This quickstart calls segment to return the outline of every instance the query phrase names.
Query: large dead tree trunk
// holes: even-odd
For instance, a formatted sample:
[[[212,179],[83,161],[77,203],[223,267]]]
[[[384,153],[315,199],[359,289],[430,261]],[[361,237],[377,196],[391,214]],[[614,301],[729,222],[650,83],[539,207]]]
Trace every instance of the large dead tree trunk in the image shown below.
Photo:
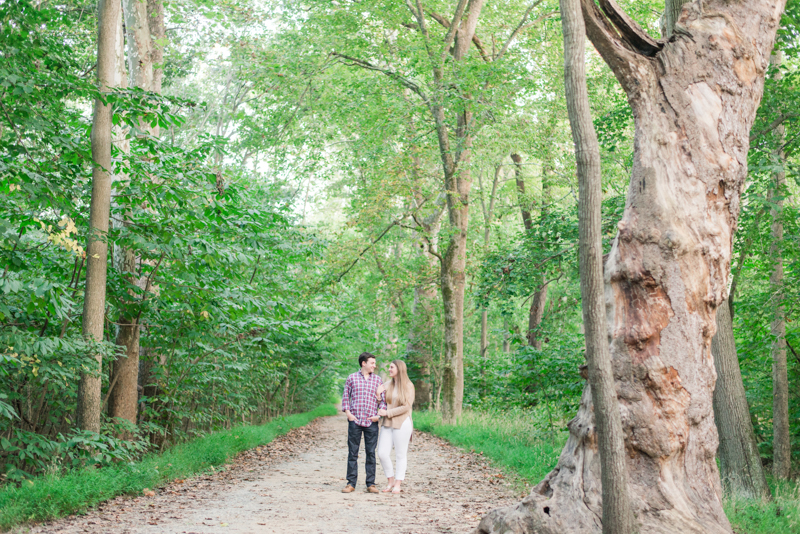
[[[716,310],[717,331],[711,342],[711,349],[717,375],[717,380],[713,396],[713,406],[716,425],[719,432],[719,451],[721,478],[724,487],[729,494],[749,498],[769,498],[769,490],[765,477],[749,412],[736,349],[729,301],[725,300]]]
[[[91,143],[93,165],[89,233],[86,251],[87,256],[86,281],[82,325],[83,335],[90,341],[102,341],[104,328],[108,250],[107,239],[110,214],[111,178],[112,109],[110,104],[105,104],[98,98],[94,103]],[[98,42],[97,71],[99,90],[107,93],[112,88],[116,70],[116,52],[117,34],[121,12],[119,0],[98,0]],[[79,429],[100,432],[102,359],[99,353],[96,357],[97,368],[81,374],[78,397],[77,422]]]
[[[777,198],[771,209],[772,225],[771,231],[772,239],[770,250],[773,262],[773,269],[769,279],[776,302],[771,329],[773,340],[771,349],[773,364],[773,475],[779,479],[789,478],[791,467],[791,444],[788,403],[789,397],[788,372],[786,346],[786,325],[783,289],[783,264],[782,245],[784,232],[782,218],[783,197],[785,185],[785,171],[782,169],[773,175],[773,186],[770,191],[770,197]],[[786,128],[781,123],[776,129],[776,137],[782,146]],[[781,53],[777,52],[770,57],[773,65],[780,66],[782,60]],[[785,165],[785,154],[783,148],[779,147],[776,155],[781,164]],[[780,81],[782,74],[779,69],[775,75],[775,79]]]
[[[741,191],[745,180],[750,131],[762,93],[764,78],[784,2],[764,0],[732,3],[726,0],[698,0],[684,5],[673,39],[666,43],[654,41],[610,0],[599,0],[606,16],[592,0],[581,0],[588,35],[627,92],[635,121],[634,163],[626,208],[605,267],[606,302],[611,351],[624,432],[632,504],[640,531],[651,533],[731,533],[721,502],[721,487],[715,456],[718,444],[712,409],[712,396],[716,376],[709,344],[716,330],[715,309],[724,300],[730,268],[732,238],[739,213]],[[494,512],[481,523],[480,532],[525,532],[554,533],[600,531],[600,473],[592,397],[586,389],[576,418],[569,423],[570,437],[555,469],[517,506]]]

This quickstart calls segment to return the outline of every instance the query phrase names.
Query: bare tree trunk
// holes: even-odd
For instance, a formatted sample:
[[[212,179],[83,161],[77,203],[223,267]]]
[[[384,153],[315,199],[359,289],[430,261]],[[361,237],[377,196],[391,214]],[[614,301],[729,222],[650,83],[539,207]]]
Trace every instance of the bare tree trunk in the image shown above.
[[[116,387],[111,391],[109,399],[109,415],[136,423],[137,418],[140,333],[139,314],[136,309],[135,295],[131,294],[129,299],[122,303],[116,344],[124,348],[124,353],[115,361],[112,380],[116,381]],[[153,75],[151,32],[146,3],[140,0],[122,0],[123,11],[126,29],[128,60],[131,87],[151,91],[153,86]],[[128,282],[139,286],[138,271],[139,258],[134,249],[123,249],[122,269]],[[150,125],[142,123],[139,128],[143,131],[139,134],[150,133]]]
[[[729,494],[751,498],[769,498],[769,491],[761,461],[747,403],[735,345],[729,301],[725,301],[717,309],[717,334],[712,338],[711,349],[717,373],[717,380],[713,397],[714,414],[720,442],[719,451],[721,478],[724,487]]]
[[[696,0],[683,7],[679,31],[666,43],[654,41],[610,0],[581,0],[587,34],[626,91],[635,119],[634,162],[626,209],[605,268],[606,306],[612,360],[624,430],[631,499],[640,531],[651,533],[731,533],[731,528],[722,508],[722,490],[715,458],[718,442],[711,404],[716,374],[709,346],[716,329],[716,308],[725,298],[730,268],[732,238],[739,214],[741,193],[745,178],[749,137],[784,2],[765,0],[732,3],[724,0]],[[481,523],[481,532],[529,532],[546,533],[599,532],[602,509],[592,393],[586,389],[576,418],[569,423],[570,437],[555,469],[517,506],[494,512]]]
[[[103,340],[105,313],[106,285],[108,252],[107,237],[109,226],[111,187],[112,108],[110,104],[104,104],[99,98],[95,100],[91,138],[93,166],[92,175],[92,193],[90,211],[90,231],[87,246],[86,284],[82,326],[83,334],[88,340],[99,342]],[[121,13],[119,0],[98,0],[98,44],[97,67],[98,83],[101,93],[111,90],[116,70],[116,60],[115,48]],[[77,422],[79,429],[100,432],[102,359],[99,353],[95,358],[97,365],[95,369],[81,374],[78,397]]]
[[[773,270],[770,277],[770,285],[775,298],[774,314],[771,326],[773,373],[773,475],[779,479],[789,479],[791,467],[791,443],[788,402],[789,396],[788,373],[786,346],[786,327],[783,288],[783,263],[782,248],[783,244],[782,199],[785,182],[785,171],[783,169],[773,176],[774,183],[769,197],[778,197],[771,208],[772,224],[772,240],[770,251],[773,262]],[[786,128],[781,124],[776,130],[776,136],[781,143]],[[780,51],[771,56],[772,63],[779,66],[781,62]],[[779,147],[777,157],[785,165],[785,152]],[[778,71],[775,77],[779,81],[782,73]]]
[[[442,419],[447,424],[454,424],[462,412],[464,381],[463,360],[464,304],[466,277],[467,235],[469,216],[469,200],[471,185],[469,166],[472,141],[471,127],[473,118],[469,105],[470,95],[463,94],[463,109],[458,112],[455,134],[457,145],[452,153],[448,130],[445,126],[445,109],[440,103],[432,106],[443,167],[447,208],[452,234],[441,262],[441,285],[443,305],[445,348],[442,387]],[[461,61],[469,50],[476,28],[484,0],[469,0],[455,35],[452,55],[455,62]]]
[[[629,498],[624,437],[608,341],[605,314],[601,217],[602,193],[599,145],[592,122],[585,71],[585,28],[580,8],[580,0],[560,0],[564,39],[565,75],[565,94],[574,143],[579,187],[579,260],[583,318],[591,397],[594,404],[594,415],[600,464],[602,493],[602,530],[604,534],[631,534],[637,530]]]
[[[664,12],[661,19],[661,29],[662,37],[666,39],[672,36],[676,24],[681,14],[682,6],[689,0],[666,0]]]
[[[151,91],[162,94],[163,66],[163,52],[166,40],[163,0],[147,0],[147,15],[151,38],[151,62],[153,73]],[[153,135],[160,136],[159,128],[157,125]]]
[[[462,176],[450,176],[447,180],[448,197],[447,201],[449,218],[453,232],[442,262],[441,285],[443,306],[445,347],[443,376],[442,381],[442,409],[443,421],[447,424],[455,423],[457,417],[461,415],[463,398],[463,343],[464,321],[464,302],[466,278],[466,254],[468,218],[468,198],[470,185],[468,173],[464,171]]]
[[[510,347],[511,337],[509,332],[509,328],[510,328],[508,319],[504,317],[503,326],[504,331],[503,336],[503,344],[502,349],[504,353],[508,354],[510,351]]]

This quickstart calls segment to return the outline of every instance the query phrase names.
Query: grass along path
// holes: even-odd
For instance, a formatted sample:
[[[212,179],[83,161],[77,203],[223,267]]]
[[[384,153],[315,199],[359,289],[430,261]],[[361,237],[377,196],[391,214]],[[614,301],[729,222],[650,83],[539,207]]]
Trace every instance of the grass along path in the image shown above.
[[[154,496],[120,497],[105,503],[84,516],[67,518],[31,528],[30,534],[48,533],[73,534],[159,534],[184,532],[198,534],[265,534],[290,532],[294,534],[451,534],[472,532],[482,517],[494,507],[510,505],[521,497],[482,456],[467,453],[428,433],[416,432],[410,448],[407,476],[400,495],[365,493],[363,455],[359,458],[360,470],[356,491],[348,494],[340,493],[345,484],[347,421],[343,414],[319,419],[278,438],[269,444],[240,454],[225,470],[169,484],[157,491]],[[378,463],[376,483],[383,488],[386,478]]]
[[[440,414],[433,412],[415,413],[415,427],[431,433],[465,449],[481,453],[495,464],[506,470],[506,475],[519,476],[528,490],[543,479],[555,465],[568,436],[567,432],[547,433],[537,429],[531,422],[537,414],[515,410],[502,413],[465,412],[457,425],[442,425]],[[800,489],[795,481],[777,484],[771,482],[773,500],[769,502],[725,498],[724,508],[736,534],[800,534]]]
[[[334,405],[326,405],[309,412],[276,419],[264,425],[256,426],[242,426],[216,433],[170,448],[162,454],[149,455],[139,462],[98,469],[84,469],[59,476],[53,475],[34,478],[19,487],[7,486],[0,489],[0,530],[4,531],[22,523],[45,521],[85,511],[119,495],[141,495],[145,489],[154,490],[173,480],[186,478],[224,465],[240,452],[265,444],[295,428],[305,425],[319,417],[338,413]]]

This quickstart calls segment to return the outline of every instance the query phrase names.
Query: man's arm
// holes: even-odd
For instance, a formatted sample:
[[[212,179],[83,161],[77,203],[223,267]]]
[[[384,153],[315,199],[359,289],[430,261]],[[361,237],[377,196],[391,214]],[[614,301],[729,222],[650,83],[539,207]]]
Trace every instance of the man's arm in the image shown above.
[[[343,396],[342,401],[342,411],[347,413],[349,417],[351,415],[349,411],[350,407],[350,398],[352,391],[352,386],[351,381],[349,375],[345,384]]]

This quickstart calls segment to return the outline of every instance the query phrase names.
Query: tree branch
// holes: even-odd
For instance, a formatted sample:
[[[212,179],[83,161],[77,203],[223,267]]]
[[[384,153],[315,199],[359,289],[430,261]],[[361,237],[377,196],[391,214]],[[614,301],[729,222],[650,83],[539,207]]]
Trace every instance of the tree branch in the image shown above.
[[[351,66],[357,66],[366,69],[382,73],[398,82],[405,87],[411,90],[427,102],[427,98],[418,85],[401,75],[389,69],[383,68],[363,60],[333,51],[331,55],[339,58],[343,60],[344,64]]]
[[[639,63],[639,57],[626,41],[621,40],[617,31],[593,0],[581,0],[581,6],[587,35],[597,50],[612,70],[623,87],[628,93],[636,91],[636,81],[633,66]]]
[[[475,34],[472,38],[473,43],[479,51],[483,60],[486,62],[491,62],[492,60],[491,55],[488,54],[484,48],[482,43],[479,37]],[[430,16],[446,29],[450,29],[450,22],[439,14],[428,9],[426,12]]]
[[[364,254],[368,251],[390,231],[394,227],[398,225],[400,221],[394,221],[375,239],[356,257],[347,269],[343,272],[336,278],[335,283],[337,283],[354,267]]]
[[[765,128],[757,132],[752,132],[750,136],[750,140],[751,142],[761,136],[769,133],[779,127],[782,123],[788,119],[792,119],[798,117],[798,114],[794,113],[785,113],[780,115]]]
[[[505,54],[513,41],[520,32],[540,22],[545,19],[557,14],[557,12],[550,12],[542,15],[529,24],[525,24],[532,10],[542,3],[545,0],[536,0],[526,11],[517,27],[514,30],[501,48],[500,52],[494,57],[494,61],[500,60]]]
[[[453,41],[460,22],[462,18],[467,4],[467,0],[459,0],[454,16],[445,36],[439,63],[444,64],[446,56]]]
[[[646,33],[637,22],[630,18],[625,11],[620,8],[614,0],[598,0],[601,8],[608,18],[618,30],[621,37],[632,49],[640,54],[650,57],[654,57],[664,46],[664,42],[659,42]]]

